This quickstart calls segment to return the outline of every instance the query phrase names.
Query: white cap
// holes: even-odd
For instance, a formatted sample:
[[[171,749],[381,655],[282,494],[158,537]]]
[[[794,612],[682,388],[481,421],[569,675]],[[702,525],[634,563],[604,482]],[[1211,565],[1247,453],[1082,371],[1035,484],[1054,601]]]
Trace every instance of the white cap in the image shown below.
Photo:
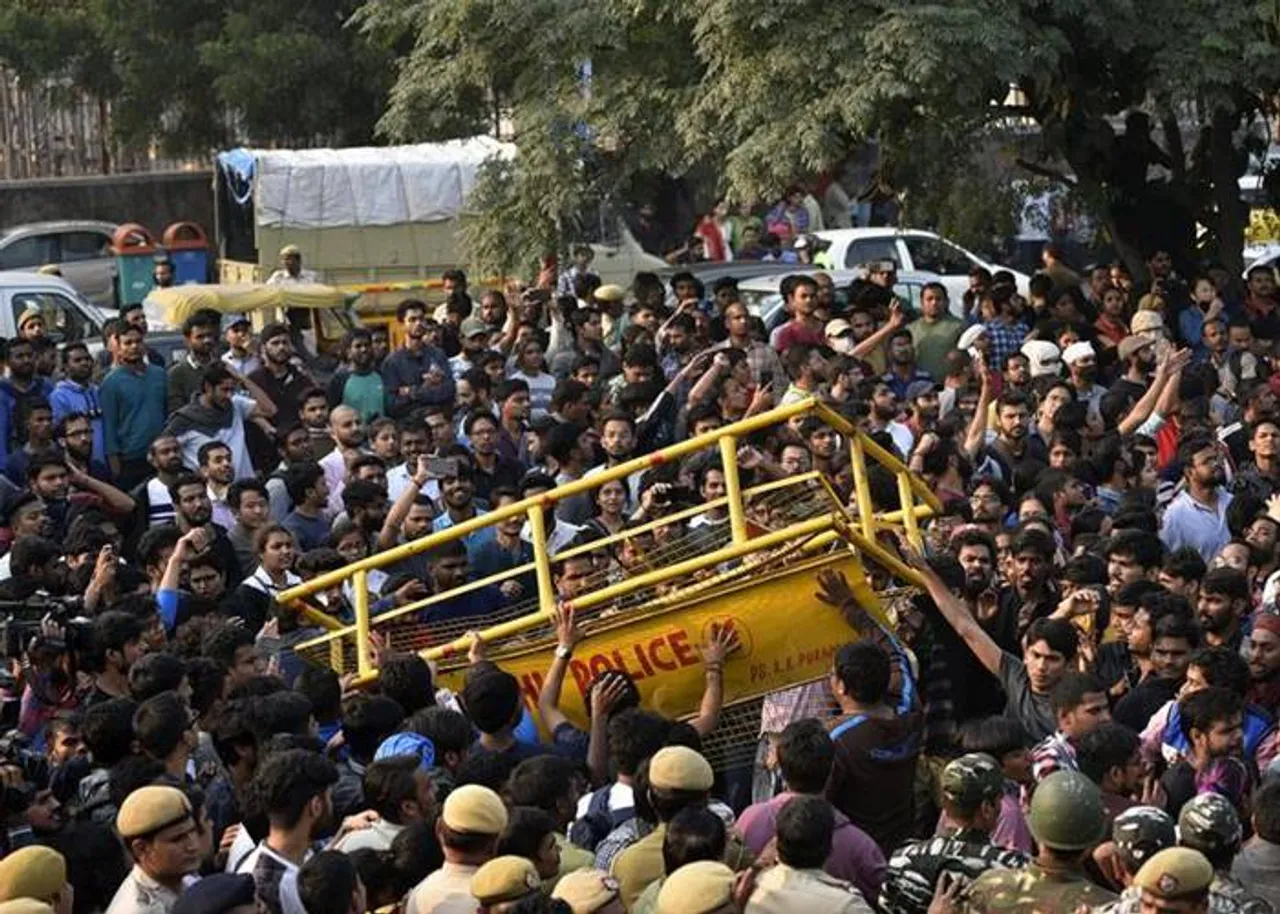
[[[961,350],[966,350],[974,345],[975,342],[986,333],[986,329],[984,325],[976,324],[964,330],[957,342],[957,348]]]
[[[1068,365],[1072,365],[1079,360],[1090,357],[1096,357],[1096,353],[1091,343],[1084,341],[1079,341],[1069,345],[1062,354],[1062,361]]]
[[[1041,340],[1029,340],[1022,345],[1021,352],[1028,358],[1031,377],[1047,376],[1060,374],[1061,364],[1060,350],[1056,345],[1050,342]]]

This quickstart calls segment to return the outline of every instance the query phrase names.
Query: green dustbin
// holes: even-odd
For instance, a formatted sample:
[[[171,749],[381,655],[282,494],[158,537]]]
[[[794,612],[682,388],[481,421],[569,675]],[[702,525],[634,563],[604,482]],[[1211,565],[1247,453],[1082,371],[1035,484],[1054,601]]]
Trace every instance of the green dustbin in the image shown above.
[[[156,250],[156,241],[144,226],[134,223],[127,223],[119,227],[113,236],[112,247],[116,261],[118,302],[121,306],[141,303],[154,286],[154,258]]]

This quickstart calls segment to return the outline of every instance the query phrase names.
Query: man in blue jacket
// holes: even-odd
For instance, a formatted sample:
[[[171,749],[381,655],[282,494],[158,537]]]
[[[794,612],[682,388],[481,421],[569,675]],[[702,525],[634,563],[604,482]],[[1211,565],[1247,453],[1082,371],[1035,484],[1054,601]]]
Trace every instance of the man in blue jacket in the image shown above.
[[[49,399],[55,427],[71,414],[83,414],[89,417],[92,431],[92,461],[106,465],[107,457],[102,415],[100,389],[92,381],[94,362],[86,344],[82,342],[66,343],[62,351],[62,360],[65,377],[57,382]]]
[[[425,341],[427,306],[423,302],[411,299],[401,302],[397,310],[397,318],[404,328],[405,346],[387,356],[382,368],[382,376],[387,405],[387,415],[393,418],[405,417],[418,408],[430,405],[453,405],[456,387],[445,353]]]

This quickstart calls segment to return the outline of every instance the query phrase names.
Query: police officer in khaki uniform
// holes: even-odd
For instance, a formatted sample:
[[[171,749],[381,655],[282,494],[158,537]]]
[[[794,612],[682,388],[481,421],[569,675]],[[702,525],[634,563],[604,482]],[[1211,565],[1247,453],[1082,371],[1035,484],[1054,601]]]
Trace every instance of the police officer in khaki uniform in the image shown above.
[[[1189,848],[1175,847],[1163,850],[1151,857],[1136,874],[1133,884],[1140,890],[1142,911],[1157,911],[1161,914],[1206,914],[1209,909],[1209,891],[1214,875],[1213,867],[1203,854]]]
[[[713,861],[698,861],[681,867],[667,877],[657,899],[656,914],[738,914],[739,909],[734,901],[735,872],[724,864]]]
[[[0,903],[20,899],[31,899],[45,903],[52,907],[56,914],[71,914],[74,897],[73,887],[67,882],[65,858],[55,850],[41,845],[34,845],[15,850],[0,861]]]
[[[116,827],[135,864],[113,898],[105,914],[169,914],[184,887],[195,882],[200,862],[200,838],[197,824],[186,796],[174,786],[152,785],[135,790],[126,798],[117,815]]]
[[[660,823],[654,831],[619,854],[613,861],[611,873],[618,881],[624,906],[630,910],[646,887],[663,876],[665,871],[662,850],[667,824],[680,810],[692,806],[705,806],[714,777],[711,767],[701,754],[684,746],[669,746],[655,753],[650,763],[649,776],[650,786],[649,797]],[[751,854],[735,834],[726,841],[724,863],[737,870],[745,869],[753,863]]]
[[[472,879],[480,868],[495,857],[497,840],[508,821],[507,810],[498,795],[490,789],[479,785],[466,785],[451,792],[445,802],[436,825],[436,832],[446,860],[441,868],[428,876],[411,891],[406,904],[406,914],[475,914],[479,902],[472,893]]]
[[[1082,773],[1058,770],[1039,784],[1032,799],[1028,825],[1039,846],[1039,855],[1025,870],[993,869],[979,876],[970,887],[966,897],[966,909],[973,914],[1059,914],[1073,914],[1082,905],[1090,908],[1114,902],[1118,896],[1087,881],[1082,864],[1085,854],[1103,839],[1106,825],[1104,808],[1099,788]]]
[[[872,914],[872,910],[859,891],[849,883],[831,876],[822,869],[830,853],[835,825],[834,810],[824,796],[800,795],[789,801],[776,817],[778,864],[760,874],[745,909],[747,914]]]
[[[562,900],[569,904],[574,914],[624,914],[617,880],[598,869],[583,869],[566,874],[556,884],[551,897]]]
[[[471,879],[471,892],[477,901],[481,914],[504,914],[509,911],[521,900],[538,892],[541,885],[541,880],[533,863],[526,858],[514,855],[504,855],[491,860],[480,867]]]

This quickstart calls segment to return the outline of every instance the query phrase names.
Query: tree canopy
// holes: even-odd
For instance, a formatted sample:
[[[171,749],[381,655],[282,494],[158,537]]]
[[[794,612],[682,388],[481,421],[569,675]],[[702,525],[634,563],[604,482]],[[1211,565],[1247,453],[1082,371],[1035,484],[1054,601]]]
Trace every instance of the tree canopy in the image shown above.
[[[595,198],[624,196],[645,173],[710,172],[722,193],[741,200],[769,199],[794,179],[837,167],[864,141],[878,144],[881,184],[909,200],[907,212],[944,221],[959,206],[983,206],[969,194],[956,201],[952,188],[972,184],[975,153],[993,143],[1013,151],[1023,171],[1066,183],[1095,204],[1116,245],[1135,262],[1156,245],[1190,256],[1198,220],[1229,262],[1237,258],[1245,212],[1236,199],[1236,181],[1245,167],[1250,125],[1273,110],[1280,74],[1275,5],[1249,0],[899,0],[788,0],[763,5],[717,0],[691,5],[662,0],[367,0],[359,18],[366,32],[406,43],[381,129],[393,141],[419,140],[501,126],[510,129],[521,151],[515,163],[491,170],[478,194],[491,216],[478,222],[472,238],[482,261],[506,267],[566,238],[583,207]]]

